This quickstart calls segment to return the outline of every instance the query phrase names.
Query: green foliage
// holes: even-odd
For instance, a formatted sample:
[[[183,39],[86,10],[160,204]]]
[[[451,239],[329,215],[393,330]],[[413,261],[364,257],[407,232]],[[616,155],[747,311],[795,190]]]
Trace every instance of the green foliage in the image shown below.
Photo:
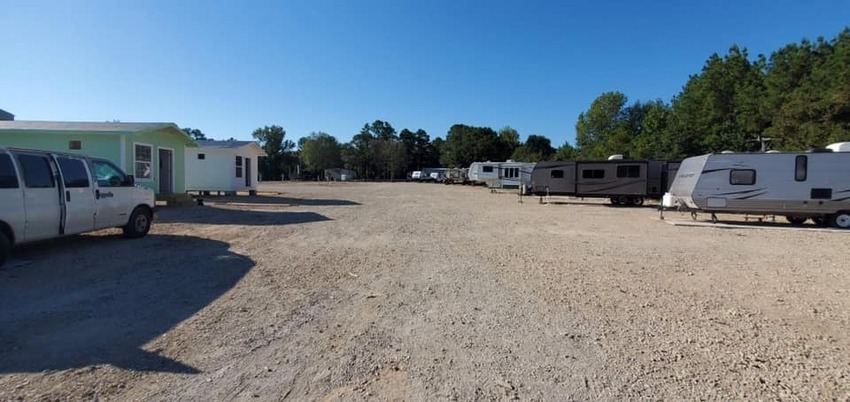
[[[446,137],[445,143],[442,149],[440,159],[443,165],[450,167],[465,167],[476,161],[483,161],[490,160],[495,161],[509,159],[510,155],[507,151],[511,149],[515,139],[511,128],[502,129],[506,135],[502,137],[489,127],[476,127],[459,124],[455,124],[450,129]]]
[[[280,180],[282,177],[282,164],[284,157],[284,138],[286,134],[283,128],[277,125],[273,125],[256,129],[251,136],[257,140],[268,156],[260,160],[260,172],[263,180]]]
[[[341,147],[336,138],[326,133],[320,132],[315,132],[306,137],[302,137],[299,141],[300,155],[306,171],[318,177],[323,177],[325,169],[338,168],[342,166]]]
[[[555,149],[551,145],[551,141],[546,137],[538,135],[531,135],[527,138],[525,143],[515,149],[510,159],[520,162],[536,162],[550,160],[555,153]]]
[[[208,139],[204,133],[199,129],[195,129],[187,127],[185,128],[181,128],[181,130],[195,140],[206,140]]]
[[[577,149],[571,145],[567,141],[565,144],[558,148],[552,158],[553,160],[564,161],[576,160],[580,158],[579,157]]]

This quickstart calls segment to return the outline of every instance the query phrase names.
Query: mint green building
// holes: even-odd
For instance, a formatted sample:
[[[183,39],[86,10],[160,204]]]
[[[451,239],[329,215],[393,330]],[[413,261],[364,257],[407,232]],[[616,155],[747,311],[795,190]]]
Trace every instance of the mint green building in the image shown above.
[[[110,160],[128,173],[134,175],[137,184],[153,189],[157,194],[178,193],[185,193],[186,187],[185,147],[197,147],[197,143],[173,123],[135,123],[24,121],[0,121],[0,146],[24,148],[73,153],[104,158]]]

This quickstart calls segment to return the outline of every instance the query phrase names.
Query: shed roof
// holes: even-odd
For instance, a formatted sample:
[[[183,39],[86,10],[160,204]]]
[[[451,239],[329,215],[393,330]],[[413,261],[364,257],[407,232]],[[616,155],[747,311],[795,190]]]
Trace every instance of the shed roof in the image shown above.
[[[116,134],[121,135],[155,131],[172,132],[185,138],[187,145],[195,145],[195,141],[179,128],[176,124],[163,122],[147,123],[101,122],[79,122],[57,121],[36,121],[16,120],[14,121],[0,121],[0,132],[9,131],[22,131],[37,134],[64,133]]]
[[[256,153],[262,156],[267,156],[267,153],[261,148],[257,142],[253,141],[238,141],[234,140],[230,141],[208,140],[198,140],[197,142],[201,148],[209,148],[232,149],[247,147],[253,148]]]

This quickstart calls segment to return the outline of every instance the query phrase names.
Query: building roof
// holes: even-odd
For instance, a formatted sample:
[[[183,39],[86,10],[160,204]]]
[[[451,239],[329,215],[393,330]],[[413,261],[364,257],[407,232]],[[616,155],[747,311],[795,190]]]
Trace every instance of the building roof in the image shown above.
[[[0,109],[0,120],[7,121],[9,121],[14,120],[14,116],[13,114],[2,109]]]
[[[184,139],[187,146],[195,146],[196,142],[187,134],[180,129],[176,124],[163,122],[149,123],[100,122],[77,122],[55,121],[36,121],[17,120],[13,121],[0,121],[0,132],[26,132],[34,134],[55,134],[76,133],[114,135],[124,135],[155,131],[172,133]]]
[[[247,146],[255,149],[257,153],[263,156],[267,156],[266,152],[261,148],[257,142],[253,141],[238,141],[234,140],[230,141],[208,140],[196,140],[200,148],[210,148],[229,149],[233,149],[242,148]]]
[[[75,122],[53,121],[36,121],[16,120],[14,121],[0,121],[0,130],[7,131],[50,131],[73,132],[91,132],[114,133],[132,133],[157,130],[165,128],[171,128],[180,129],[173,123],[135,123],[113,122]]]

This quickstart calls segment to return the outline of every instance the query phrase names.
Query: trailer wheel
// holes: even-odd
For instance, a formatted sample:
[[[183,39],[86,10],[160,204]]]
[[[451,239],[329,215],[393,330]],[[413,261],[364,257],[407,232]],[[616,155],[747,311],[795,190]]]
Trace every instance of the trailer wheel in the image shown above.
[[[823,216],[815,216],[810,219],[817,225],[820,226],[827,226],[828,224],[828,220]]]
[[[634,197],[632,200],[632,204],[636,206],[640,206],[644,204],[644,198],[642,197]]]
[[[841,211],[832,216],[832,222],[834,226],[843,229],[850,229],[850,211]]]
[[[612,197],[611,199],[610,197],[610,203],[613,205],[620,205],[620,199],[616,197]]]
[[[788,222],[794,225],[801,225],[808,219],[805,217],[797,216],[793,215],[788,215],[785,217]]]

